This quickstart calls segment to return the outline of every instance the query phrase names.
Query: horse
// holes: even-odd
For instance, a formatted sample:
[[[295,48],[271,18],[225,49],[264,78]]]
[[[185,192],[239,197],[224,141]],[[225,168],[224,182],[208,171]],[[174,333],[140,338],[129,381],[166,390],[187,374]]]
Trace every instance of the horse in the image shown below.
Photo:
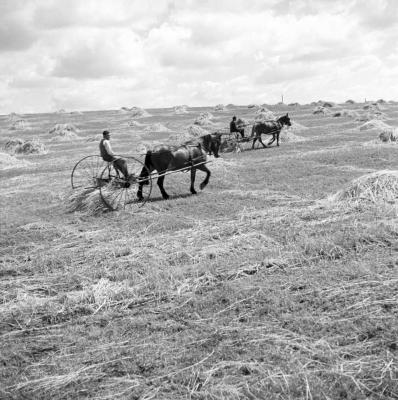
[[[222,133],[216,132],[214,132],[189,141],[185,142],[186,145],[192,145],[195,143],[200,143],[202,147],[208,155],[212,155],[213,154],[215,158],[219,158],[219,150],[221,145],[221,141]]]
[[[251,134],[252,138],[255,134],[252,145],[252,149],[254,148],[254,144],[258,139],[265,149],[268,146],[263,143],[261,138],[261,134],[268,134],[272,135],[272,140],[267,144],[270,145],[277,139],[277,146],[279,146],[279,138],[280,132],[284,125],[291,126],[290,118],[287,114],[281,117],[274,121],[270,121],[255,123],[253,126]]]
[[[193,195],[197,193],[194,187],[196,172],[197,169],[206,173],[206,177],[200,185],[201,191],[208,184],[211,173],[204,163],[206,162],[207,156],[200,143],[196,145],[184,145],[178,146],[161,145],[155,146],[153,150],[147,151],[145,157],[144,166],[139,177],[139,187],[137,193],[137,198],[143,201],[143,195],[142,193],[143,185],[148,184],[148,179],[144,179],[155,169],[158,173],[157,183],[161,192],[163,199],[168,199],[169,197],[163,186],[166,172],[184,169],[190,169],[191,173],[191,180],[190,191]]]

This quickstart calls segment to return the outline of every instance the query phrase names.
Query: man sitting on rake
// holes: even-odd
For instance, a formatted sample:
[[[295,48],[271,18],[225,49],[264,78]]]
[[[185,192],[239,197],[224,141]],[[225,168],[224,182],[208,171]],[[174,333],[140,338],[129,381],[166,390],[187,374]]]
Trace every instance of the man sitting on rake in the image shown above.
[[[99,146],[100,150],[100,154],[103,160],[114,164],[115,169],[121,172],[127,181],[129,177],[127,165],[127,161],[120,157],[116,156],[112,150],[110,142],[110,132],[106,130],[103,133],[103,138],[100,142]]]
[[[236,121],[236,116],[233,116],[232,120],[230,123],[230,133],[239,133],[243,139],[245,137],[244,134],[244,129],[239,126],[238,125]]]

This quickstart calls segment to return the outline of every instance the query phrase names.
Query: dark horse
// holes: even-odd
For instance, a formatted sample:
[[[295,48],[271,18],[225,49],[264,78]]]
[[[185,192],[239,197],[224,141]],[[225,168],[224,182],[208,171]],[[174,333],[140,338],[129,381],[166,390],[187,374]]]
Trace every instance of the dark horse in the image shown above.
[[[219,150],[221,145],[221,141],[222,133],[216,132],[214,132],[189,141],[184,144],[189,145],[200,144],[203,149],[208,155],[212,155],[213,154],[217,159],[219,156]]]
[[[145,167],[141,170],[139,188],[137,194],[139,200],[143,200],[142,187],[149,182],[145,179],[152,171],[156,170],[159,176],[157,180],[157,183],[164,199],[170,198],[163,186],[166,172],[184,169],[190,169],[191,173],[191,183],[190,190],[192,194],[197,194],[194,187],[196,172],[197,169],[205,172],[206,176],[204,180],[200,185],[201,190],[208,184],[211,173],[205,164],[207,156],[201,145],[183,145],[178,147],[166,145],[158,145],[153,150],[146,153],[145,160]]]
[[[291,126],[290,118],[287,114],[274,121],[259,122],[253,125],[251,136],[255,136],[252,143],[252,148],[254,148],[254,144],[258,139],[265,149],[268,146],[263,143],[261,138],[261,134],[267,134],[272,135],[272,140],[267,144],[270,145],[277,139],[277,146],[279,146],[279,138],[280,132],[284,125]]]

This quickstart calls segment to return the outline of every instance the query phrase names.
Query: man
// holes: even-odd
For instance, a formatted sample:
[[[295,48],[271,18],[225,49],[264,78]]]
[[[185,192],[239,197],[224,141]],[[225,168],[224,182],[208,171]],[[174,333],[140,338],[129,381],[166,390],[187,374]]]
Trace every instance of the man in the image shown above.
[[[128,173],[127,162],[122,158],[116,156],[112,150],[110,142],[110,133],[106,129],[103,133],[103,138],[100,142],[99,146],[100,150],[100,154],[104,161],[113,162],[114,167],[123,174],[126,180],[128,179]]]
[[[237,126],[236,120],[236,116],[233,116],[232,121],[230,123],[230,133],[235,133],[235,132],[240,134],[243,139],[244,137],[244,129]]]

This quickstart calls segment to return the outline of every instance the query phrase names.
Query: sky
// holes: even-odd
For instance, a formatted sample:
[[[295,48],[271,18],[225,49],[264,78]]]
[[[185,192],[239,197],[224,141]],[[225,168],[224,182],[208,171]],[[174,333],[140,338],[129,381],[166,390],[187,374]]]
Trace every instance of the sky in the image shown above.
[[[398,100],[398,0],[0,0],[0,114],[38,112],[118,109],[122,107],[170,107],[184,104],[190,106],[213,106],[217,104],[273,104],[281,102],[303,104],[319,100],[335,101]]]

